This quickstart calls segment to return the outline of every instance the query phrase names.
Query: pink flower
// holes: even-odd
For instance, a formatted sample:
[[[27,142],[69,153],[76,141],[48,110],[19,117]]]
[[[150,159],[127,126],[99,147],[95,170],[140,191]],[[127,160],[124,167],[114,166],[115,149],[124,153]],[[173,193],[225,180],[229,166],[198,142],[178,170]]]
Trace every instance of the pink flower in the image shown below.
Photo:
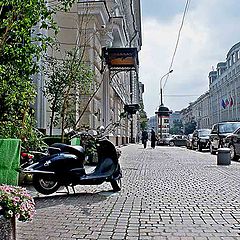
[[[32,197],[27,191],[25,188],[20,187],[16,186],[0,185],[0,210],[2,210],[3,214],[6,218],[10,218],[14,216],[19,220],[22,221],[28,221],[32,219],[35,212],[35,206],[34,201]]]

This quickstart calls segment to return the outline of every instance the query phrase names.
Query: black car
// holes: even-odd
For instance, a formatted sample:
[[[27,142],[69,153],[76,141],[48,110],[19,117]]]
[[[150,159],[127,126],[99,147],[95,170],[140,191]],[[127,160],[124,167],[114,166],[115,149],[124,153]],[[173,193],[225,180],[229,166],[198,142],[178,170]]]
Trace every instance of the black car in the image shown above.
[[[204,149],[209,149],[209,136],[211,132],[211,129],[198,129],[193,132],[192,143],[192,149],[197,149],[198,151],[202,151]]]
[[[169,146],[186,146],[187,144],[187,137],[184,135],[174,135],[173,134],[172,139],[169,140]]]
[[[209,139],[210,144],[209,146],[211,154],[216,154],[216,153],[218,149],[219,148],[224,146],[224,140],[229,134],[233,133],[236,129],[240,127],[240,122],[222,122],[213,125]]]
[[[228,135],[225,139],[224,142],[224,146],[230,148],[230,154],[231,160],[238,160],[240,157],[240,128],[237,128],[233,133]]]

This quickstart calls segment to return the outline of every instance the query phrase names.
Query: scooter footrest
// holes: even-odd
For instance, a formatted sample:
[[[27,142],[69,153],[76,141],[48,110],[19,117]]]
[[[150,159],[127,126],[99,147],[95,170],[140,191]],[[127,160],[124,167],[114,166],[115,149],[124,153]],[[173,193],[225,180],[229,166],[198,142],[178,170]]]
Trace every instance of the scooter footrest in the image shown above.
[[[71,169],[70,172],[72,174],[79,175],[83,176],[81,175],[86,175],[85,169],[83,168],[73,168],[75,169]]]
[[[91,176],[86,175],[81,177],[80,178],[79,184],[86,185],[96,185],[101,184],[106,181],[107,181],[108,176],[95,176],[93,175]]]
[[[105,180],[110,176],[108,175],[86,175],[82,177],[81,176],[81,180],[88,180],[101,179]]]

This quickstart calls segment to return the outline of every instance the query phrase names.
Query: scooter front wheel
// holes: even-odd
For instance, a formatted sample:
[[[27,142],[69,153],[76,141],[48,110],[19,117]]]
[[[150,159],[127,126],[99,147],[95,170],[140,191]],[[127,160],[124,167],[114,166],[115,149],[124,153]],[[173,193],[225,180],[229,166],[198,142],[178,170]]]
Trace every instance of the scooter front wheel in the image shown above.
[[[38,174],[33,176],[33,185],[36,190],[40,193],[47,195],[51,194],[55,192],[59,189],[60,185],[58,181],[51,175],[45,174]]]
[[[120,191],[121,189],[121,178],[117,180],[114,179],[110,181],[112,187],[114,192]]]

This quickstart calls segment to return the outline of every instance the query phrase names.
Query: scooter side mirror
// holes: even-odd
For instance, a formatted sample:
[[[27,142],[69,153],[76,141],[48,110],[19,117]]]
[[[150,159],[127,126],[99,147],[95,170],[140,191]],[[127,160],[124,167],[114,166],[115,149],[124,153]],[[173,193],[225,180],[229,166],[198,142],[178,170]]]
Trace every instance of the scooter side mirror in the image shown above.
[[[102,133],[106,132],[105,131],[105,127],[104,126],[100,126],[99,128],[99,132]]]

